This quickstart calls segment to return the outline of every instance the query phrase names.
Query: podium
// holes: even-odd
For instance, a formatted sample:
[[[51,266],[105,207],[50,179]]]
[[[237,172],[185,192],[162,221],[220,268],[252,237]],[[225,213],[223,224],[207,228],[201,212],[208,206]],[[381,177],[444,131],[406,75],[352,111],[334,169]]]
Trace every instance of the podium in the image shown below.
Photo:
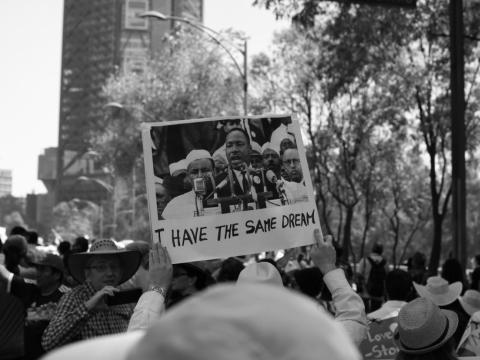
[[[222,214],[231,213],[230,206],[233,205],[242,205],[242,211],[252,210],[254,209],[249,208],[248,204],[254,202],[256,205],[256,209],[261,209],[266,208],[266,201],[274,196],[271,191],[257,193],[257,201],[255,201],[250,193],[242,195],[235,195],[226,197],[222,197],[211,199],[204,200],[204,207],[215,207],[220,205]]]

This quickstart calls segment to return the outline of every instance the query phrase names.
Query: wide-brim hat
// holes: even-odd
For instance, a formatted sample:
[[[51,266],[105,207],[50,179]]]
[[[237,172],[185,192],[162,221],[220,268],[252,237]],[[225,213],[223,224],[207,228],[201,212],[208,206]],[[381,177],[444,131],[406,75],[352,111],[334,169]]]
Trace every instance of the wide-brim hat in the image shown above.
[[[76,253],[69,256],[67,262],[67,266],[73,278],[81,283],[85,282],[85,271],[86,263],[93,258],[103,256],[112,256],[119,260],[122,272],[120,281],[118,285],[123,283],[129,279],[135,274],[139,267],[141,259],[141,252],[134,250],[119,249],[115,243],[115,242],[109,239],[102,239],[93,242],[88,252]]]
[[[459,298],[459,301],[464,310],[471,316],[475,313],[475,312],[480,311],[480,292],[475,290],[467,290],[463,296]]]
[[[394,334],[394,340],[401,351],[411,354],[425,354],[437,349],[446,343],[454,334],[458,325],[458,317],[455,312],[441,309],[428,298],[418,298],[406,304],[400,311],[397,320],[397,327]]]
[[[424,286],[417,283],[413,282],[415,289],[421,298],[422,297],[427,298],[433,301],[436,305],[440,306],[444,306],[449,304],[455,301],[460,295],[462,291],[463,286],[461,282],[455,282],[451,284],[448,284],[447,280],[446,280],[439,276],[434,276],[427,279],[427,284]]]
[[[64,266],[63,261],[61,257],[57,255],[49,253],[45,253],[47,254],[42,254],[39,258],[33,261],[32,260],[32,265],[41,266],[47,266],[55,269],[63,273],[64,269]]]

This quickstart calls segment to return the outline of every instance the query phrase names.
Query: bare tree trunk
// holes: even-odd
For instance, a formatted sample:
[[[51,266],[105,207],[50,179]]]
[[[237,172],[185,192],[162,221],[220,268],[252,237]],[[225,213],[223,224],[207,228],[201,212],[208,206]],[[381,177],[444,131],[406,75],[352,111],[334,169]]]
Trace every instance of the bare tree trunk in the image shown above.
[[[343,243],[343,252],[342,256],[345,261],[348,261],[351,241],[351,230],[353,218],[354,208],[354,206],[348,206],[346,209],[346,218],[344,226]]]

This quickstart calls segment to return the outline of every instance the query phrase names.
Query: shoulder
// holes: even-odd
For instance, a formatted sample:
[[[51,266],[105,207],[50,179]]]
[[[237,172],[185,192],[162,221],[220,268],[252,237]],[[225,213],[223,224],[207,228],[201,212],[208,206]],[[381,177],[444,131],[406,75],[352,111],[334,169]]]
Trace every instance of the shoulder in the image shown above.
[[[178,196],[172,199],[167,205],[162,213],[162,217],[166,219],[173,217],[178,217],[180,214],[180,217],[186,217],[186,214],[184,212],[186,209],[188,207],[193,209],[193,205],[194,197],[193,190],[186,193]]]

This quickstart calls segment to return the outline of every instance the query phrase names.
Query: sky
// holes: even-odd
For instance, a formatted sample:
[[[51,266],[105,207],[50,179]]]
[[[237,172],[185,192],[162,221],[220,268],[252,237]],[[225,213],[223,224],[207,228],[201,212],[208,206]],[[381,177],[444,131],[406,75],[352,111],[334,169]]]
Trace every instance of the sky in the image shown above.
[[[13,187],[12,192],[14,196],[24,196],[28,193],[41,193],[46,191],[42,184],[37,178],[37,169],[38,157],[46,147],[57,147],[60,89],[63,0],[0,0],[0,42],[2,46],[2,55],[0,61],[0,169],[11,169],[13,173]],[[230,28],[244,31],[248,37],[249,54],[252,55],[268,48],[274,32],[288,26],[288,21],[276,21],[272,12],[251,6],[252,0],[204,0],[204,24],[216,30]]]

